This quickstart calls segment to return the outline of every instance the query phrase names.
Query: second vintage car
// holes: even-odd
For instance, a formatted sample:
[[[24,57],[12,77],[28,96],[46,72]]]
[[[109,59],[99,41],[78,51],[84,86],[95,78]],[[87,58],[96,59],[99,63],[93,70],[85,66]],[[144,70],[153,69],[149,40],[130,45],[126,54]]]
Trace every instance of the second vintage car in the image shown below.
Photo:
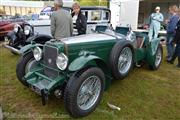
[[[53,11],[53,7],[49,7],[47,8],[51,10],[46,14],[49,14],[49,18],[44,20],[43,21],[40,17],[39,20],[30,20],[18,25],[21,27],[19,31],[15,32],[16,26],[18,26],[17,24],[13,24],[12,29],[12,31],[9,31],[9,32],[5,38],[7,42],[4,44],[5,48],[9,49],[12,53],[19,54],[20,54],[20,51],[19,51],[22,47],[31,43],[32,42],[43,44],[51,39],[52,39],[51,33],[50,30],[50,16]],[[109,25],[110,23],[110,15],[111,13],[109,9],[104,7],[81,7],[81,9],[82,13],[86,16],[87,20],[87,32],[85,33],[92,33],[92,29],[93,31],[95,29],[97,25]],[[69,7],[64,7],[64,9],[69,11],[70,12],[71,12],[71,8]],[[41,11],[41,14],[44,14],[45,12],[46,11]],[[74,32],[73,35],[77,35],[77,32]],[[14,31],[13,29],[14,27]]]
[[[44,43],[48,41],[53,38],[52,37],[48,35],[36,33],[34,30],[34,27],[33,27],[29,24],[25,22],[21,25],[17,24],[14,24],[14,28],[13,31],[11,31],[6,35],[5,40],[5,44],[3,44],[5,48],[9,49],[13,54],[20,54],[20,51],[19,50],[26,45],[31,44],[31,42],[42,44],[46,44]]]
[[[95,110],[101,99],[104,91],[106,89],[110,86],[111,80],[115,79],[119,80],[125,78],[129,73],[134,64],[144,61],[149,65],[150,69],[154,70],[158,69],[161,63],[163,54],[162,47],[159,39],[155,39],[150,43],[146,34],[138,33],[134,33],[125,28],[123,29],[120,27],[116,28],[116,32],[110,30],[105,27],[97,27],[97,32],[90,34],[73,37],[66,38],[58,40],[54,39],[47,41],[43,47],[41,44],[31,44],[26,46],[21,49],[22,55],[18,62],[16,71],[17,77],[22,84],[28,87],[38,94],[42,97],[42,103],[45,104],[47,100],[48,96],[54,94],[58,98],[63,97],[65,106],[67,110],[72,117],[81,117],[86,116]],[[101,31],[105,30],[105,32]]]

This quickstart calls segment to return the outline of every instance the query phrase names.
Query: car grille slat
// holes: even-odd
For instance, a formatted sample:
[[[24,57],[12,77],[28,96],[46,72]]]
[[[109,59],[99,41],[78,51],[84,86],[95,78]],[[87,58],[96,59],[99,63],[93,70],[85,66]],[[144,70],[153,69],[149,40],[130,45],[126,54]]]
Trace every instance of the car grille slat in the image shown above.
[[[56,60],[58,53],[58,49],[53,47],[48,46],[44,46],[44,65],[48,67],[43,68],[45,69],[44,70],[45,75],[46,75],[51,78],[54,78],[58,76],[58,72],[55,70],[52,69],[58,69],[56,64]]]

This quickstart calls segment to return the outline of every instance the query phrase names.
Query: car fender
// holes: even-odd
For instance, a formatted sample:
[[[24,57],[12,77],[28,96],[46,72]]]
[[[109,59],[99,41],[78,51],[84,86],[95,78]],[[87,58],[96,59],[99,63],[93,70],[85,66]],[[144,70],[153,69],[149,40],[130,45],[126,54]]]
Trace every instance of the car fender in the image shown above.
[[[73,61],[71,62],[68,68],[69,71],[74,72],[79,70],[86,66],[90,61],[99,60],[103,62],[104,62],[102,59],[94,55],[86,55],[88,56],[84,55],[82,56],[81,56],[77,58]]]
[[[43,47],[43,45],[41,44],[30,44],[28,45],[27,45],[21,48],[20,50],[20,54],[22,54],[22,55],[27,53],[31,51],[32,51],[33,48],[38,47]]]
[[[156,39],[155,39],[148,44],[147,49],[146,59],[149,64],[153,64],[155,60],[155,55],[158,48],[158,46],[160,43],[160,39],[158,38]]]
[[[97,66],[98,67],[103,71],[106,76],[105,85],[105,90],[107,90],[110,86],[112,78],[110,77],[111,75],[110,69],[108,69],[108,67],[104,60],[100,58],[97,56],[93,55],[89,55],[87,56],[83,55],[76,59],[72,62],[71,63],[68,68],[69,71],[72,72],[78,71],[84,68],[89,65],[90,62],[95,62]]]
[[[44,43],[52,39],[52,37],[47,35],[41,34],[36,34],[38,35],[34,35],[28,38],[26,41],[27,44],[31,43],[32,41],[36,43],[42,44],[46,44]]]
[[[147,47],[148,53],[149,54],[153,56],[156,54],[157,49],[160,42],[160,39],[158,38],[156,39],[155,39],[152,41],[150,43]]]

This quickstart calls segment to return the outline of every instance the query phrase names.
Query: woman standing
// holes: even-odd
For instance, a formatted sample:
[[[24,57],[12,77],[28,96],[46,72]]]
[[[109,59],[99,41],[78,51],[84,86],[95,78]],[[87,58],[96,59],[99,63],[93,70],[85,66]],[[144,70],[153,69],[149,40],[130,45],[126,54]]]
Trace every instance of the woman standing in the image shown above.
[[[73,22],[75,25],[75,27],[73,28],[77,29],[78,35],[86,34],[87,22],[87,18],[86,20],[85,14],[84,16],[81,12],[80,5],[78,3],[74,3],[72,7],[73,11],[72,12]]]
[[[178,57],[178,62],[177,67],[180,68],[180,10],[179,8],[178,15],[179,15],[179,19],[177,25],[175,37],[173,41],[175,44],[176,42],[176,46],[175,51],[173,55],[171,60],[167,62],[170,62],[172,65],[177,57]]]

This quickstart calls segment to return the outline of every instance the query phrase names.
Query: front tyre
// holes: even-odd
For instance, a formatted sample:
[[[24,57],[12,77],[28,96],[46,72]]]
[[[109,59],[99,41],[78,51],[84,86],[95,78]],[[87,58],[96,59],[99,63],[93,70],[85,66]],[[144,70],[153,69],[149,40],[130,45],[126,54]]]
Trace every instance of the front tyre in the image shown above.
[[[163,56],[163,49],[161,44],[159,44],[157,50],[156,49],[155,60],[154,62],[151,66],[150,64],[149,66],[151,70],[155,70],[159,69],[160,66],[162,62]]]
[[[95,110],[95,109],[99,103],[103,93],[104,89],[104,84],[105,78],[104,74],[101,69],[93,67],[77,73],[73,76],[70,79],[67,84],[66,89],[65,87],[64,98],[65,106],[67,110],[70,114],[71,116],[76,118],[86,116]]]
[[[16,74],[18,79],[23,85],[28,86],[27,82],[23,79],[26,73],[27,73],[33,69],[37,64],[37,61],[35,60],[32,52],[30,52],[24,55],[22,55],[17,64],[16,69]]]

